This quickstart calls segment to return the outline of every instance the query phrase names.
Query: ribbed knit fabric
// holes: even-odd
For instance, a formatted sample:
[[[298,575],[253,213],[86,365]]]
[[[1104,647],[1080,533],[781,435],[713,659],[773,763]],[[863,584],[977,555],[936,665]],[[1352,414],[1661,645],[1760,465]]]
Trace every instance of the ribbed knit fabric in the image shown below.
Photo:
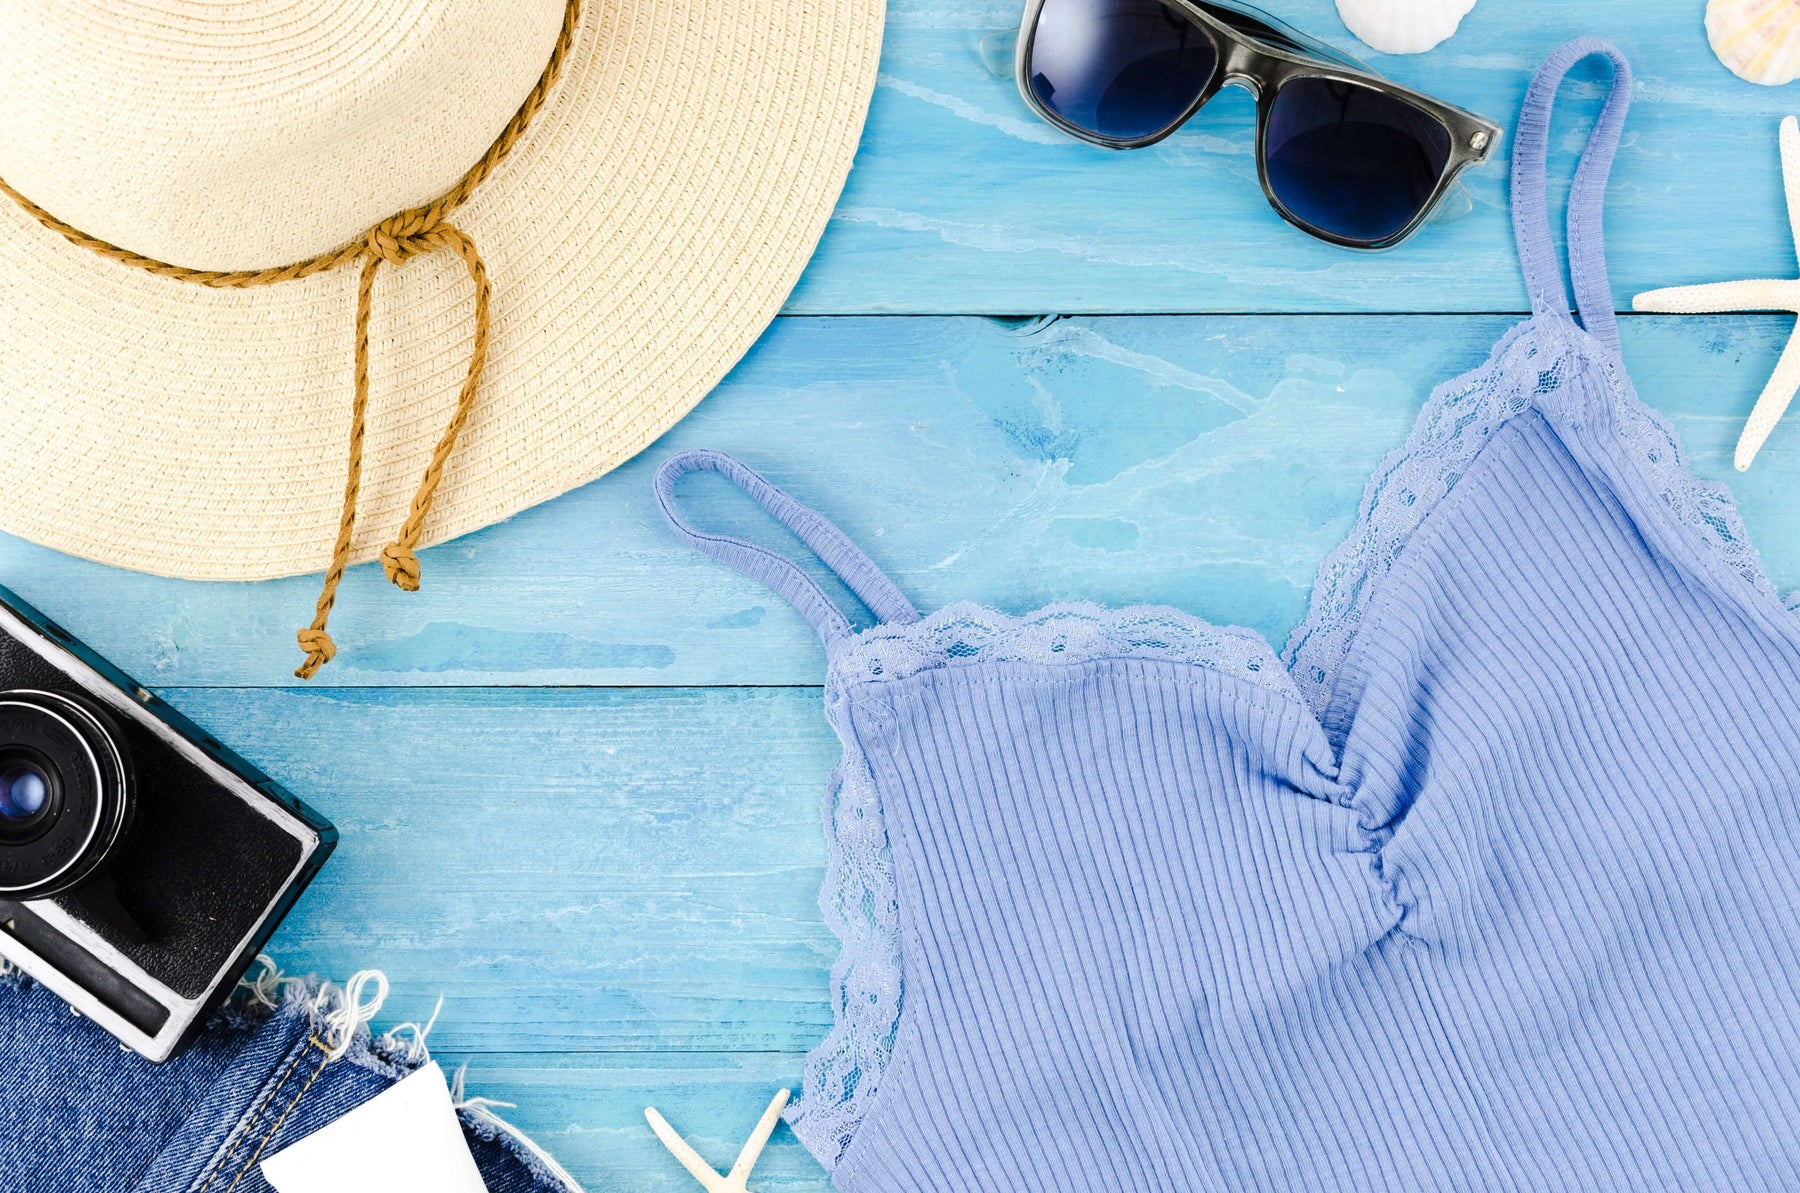
[[[1690,477],[1668,428],[1635,399],[1619,359],[1598,240],[1599,194],[1630,90],[1627,66],[1605,43],[1579,41],[1553,55],[1530,90],[1515,151],[1515,198],[1536,316],[1504,339],[1487,366],[1434,394],[1410,443],[1376,474],[1358,531],[1322,573],[1315,609],[1281,663],[1261,640],[1168,611],[1062,606],[1014,619],[964,604],[921,619],[843,536],[728,458],[701,452],[671,459],[658,478],[666,510],[680,473],[708,467],[735,477],[815,546],[889,624],[852,635],[812,581],[771,553],[679,526],[716,557],[753,571],[801,603],[828,639],[827,712],[845,744],[845,765],[826,811],[835,849],[825,908],[847,943],[835,983],[839,1029],[815,1058],[792,1124],[845,1191],[1743,1190],[1800,1188],[1800,622],[1763,579],[1726,497]],[[1544,136],[1557,83],[1575,61],[1597,51],[1615,60],[1615,88],[1570,202],[1582,330],[1568,315],[1542,214]],[[891,947],[899,989],[877,980]]]

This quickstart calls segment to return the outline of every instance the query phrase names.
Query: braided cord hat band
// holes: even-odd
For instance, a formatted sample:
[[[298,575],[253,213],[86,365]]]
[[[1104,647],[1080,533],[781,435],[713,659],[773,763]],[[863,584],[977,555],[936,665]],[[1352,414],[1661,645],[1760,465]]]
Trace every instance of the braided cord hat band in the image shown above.
[[[351,552],[360,489],[369,393],[369,335],[374,284],[382,262],[399,266],[416,257],[447,248],[462,260],[472,281],[475,323],[467,368],[452,416],[436,444],[398,534],[379,553],[387,579],[406,592],[419,589],[421,568],[415,552],[447,461],[472,410],[488,353],[491,328],[491,283],[475,241],[447,219],[499,165],[522,138],[560,76],[579,27],[582,0],[567,0],[561,27],[542,73],[515,113],[484,153],[445,194],[430,203],[398,212],[370,228],[364,237],[320,254],[282,266],[252,270],[204,270],[185,267],[139,254],[88,234],[57,218],[0,178],[0,190],[43,225],[75,245],[111,260],[158,276],[215,288],[244,290],[308,277],[361,261],[354,321],[354,393],[342,511],[333,551],[310,624],[296,634],[306,658],[293,674],[308,680],[337,653],[326,626]]]

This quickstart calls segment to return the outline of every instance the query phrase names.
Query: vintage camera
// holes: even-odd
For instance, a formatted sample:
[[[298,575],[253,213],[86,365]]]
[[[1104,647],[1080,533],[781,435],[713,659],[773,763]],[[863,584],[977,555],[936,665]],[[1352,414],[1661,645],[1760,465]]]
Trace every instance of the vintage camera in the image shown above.
[[[335,829],[283,789],[8,591],[0,587],[0,954],[149,1060],[164,1061],[225,997],[336,843]]]

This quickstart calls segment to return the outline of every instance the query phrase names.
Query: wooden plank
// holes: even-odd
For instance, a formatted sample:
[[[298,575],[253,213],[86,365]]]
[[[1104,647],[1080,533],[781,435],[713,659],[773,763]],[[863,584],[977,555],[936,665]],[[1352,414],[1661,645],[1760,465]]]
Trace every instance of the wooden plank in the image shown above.
[[[361,968],[381,968],[394,984],[390,1015],[423,1021],[440,993],[447,1000],[436,1046],[463,1051],[805,1050],[828,1029],[827,975],[838,949],[816,906],[825,857],[819,807],[838,751],[816,689],[515,689],[179,690],[170,699],[334,820],[342,835],[339,848],[269,947],[285,969],[343,979]]]
[[[678,447],[715,446],[738,453],[843,524],[925,609],[965,597],[1016,611],[1055,599],[1170,603],[1217,621],[1249,624],[1279,643],[1301,615],[1317,564],[1347,532],[1370,469],[1402,441],[1431,386],[1479,363],[1511,317],[1306,317],[1076,318],[1045,322],[955,318],[782,319],[724,386],[644,457],[588,488],[426,554],[423,592],[397,593],[371,564],[351,571],[331,624],[342,651],[314,685],[622,684],[817,684],[824,663],[807,627],[769,592],[698,556],[667,531],[650,497],[653,466]],[[295,684],[293,630],[310,618],[316,577],[249,585],[183,583],[118,572],[0,538],[0,578],[152,686]],[[1672,418],[1702,473],[1732,483],[1773,576],[1784,588],[1800,584],[1800,515],[1790,497],[1800,473],[1800,432],[1784,424],[1748,475],[1730,470],[1730,445],[1786,338],[1791,317],[1627,318],[1625,351],[1646,399]],[[708,523],[769,532],[697,477],[685,492]]]
[[[1119,154],[1066,140],[1030,115],[1008,78],[991,75],[977,50],[983,34],[1017,24],[1018,0],[894,0],[880,76],[859,161],[817,259],[788,305],[796,313],[912,312],[1521,311],[1527,308],[1507,222],[1505,163],[1497,160],[1469,180],[1475,211],[1461,221],[1435,225],[1391,253],[1369,255],[1333,249],[1286,227],[1268,207],[1255,177],[1253,104],[1241,90],[1226,91],[1184,129],[1155,148]],[[1291,24],[1363,56],[1389,76],[1480,112],[1511,130],[1530,72],[1555,46],[1578,34],[1598,34],[1617,41],[1636,68],[1636,99],[1609,197],[1608,244],[1620,308],[1637,289],[1733,276],[1792,276],[1795,260],[1780,189],[1776,137],[1778,119],[1797,108],[1791,89],[1755,87],[1732,77],[1708,51],[1699,0],[1595,0],[1582,4],[1480,3],[1454,39],[1425,56],[1374,56],[1346,33],[1330,0],[1290,0],[1274,7]],[[1580,71],[1556,135],[1553,177],[1565,181],[1598,100],[1600,67]]]
[[[547,1150],[593,1193],[627,1190],[637,1193],[694,1193],[698,1188],[655,1139],[643,1119],[643,1107],[654,1104],[715,1169],[726,1171],[769,1098],[783,1086],[797,1091],[802,1058],[794,1054],[663,1054],[548,1056],[531,1053],[499,1053],[468,1056],[468,1091],[517,1103],[516,1108],[497,1111]],[[779,1126],[757,1163],[751,1187],[759,1193],[824,1193],[830,1186],[825,1174],[785,1126]],[[439,1059],[453,1068],[464,1056],[440,1053]]]

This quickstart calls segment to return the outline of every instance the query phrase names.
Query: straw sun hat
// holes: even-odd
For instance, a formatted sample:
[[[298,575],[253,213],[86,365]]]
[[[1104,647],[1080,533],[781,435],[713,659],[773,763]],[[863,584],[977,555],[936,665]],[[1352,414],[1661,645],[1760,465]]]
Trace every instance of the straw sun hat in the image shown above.
[[[0,529],[105,563],[172,576],[243,580],[325,570],[325,590],[302,642],[307,676],[334,653],[325,622],[343,564],[379,556],[396,584],[417,587],[416,548],[469,532],[598,477],[642,449],[710,390],[774,316],[820,236],[853,157],[877,66],[883,0],[14,0],[0,6],[0,404],[9,444]]]

